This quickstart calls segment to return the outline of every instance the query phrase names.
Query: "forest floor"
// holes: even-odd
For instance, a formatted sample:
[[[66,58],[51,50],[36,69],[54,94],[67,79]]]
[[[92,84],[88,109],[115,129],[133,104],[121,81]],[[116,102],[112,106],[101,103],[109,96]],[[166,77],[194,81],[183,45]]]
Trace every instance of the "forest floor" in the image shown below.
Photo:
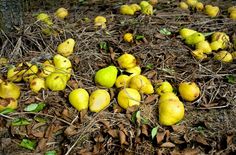
[[[215,2],[210,3],[221,7],[220,15],[215,18],[211,18],[201,12],[191,11],[184,11],[178,8],[178,2],[173,1],[168,2],[163,0],[156,5],[154,15],[150,16],[137,13],[133,16],[122,15],[117,11],[120,4],[110,3],[103,5],[93,5],[87,4],[81,5],[76,9],[69,9],[70,15],[63,21],[53,18],[55,34],[47,35],[43,34],[41,28],[45,26],[35,20],[34,14],[26,12],[26,16],[24,28],[19,28],[17,34],[8,38],[1,46],[1,56],[8,58],[10,64],[17,64],[28,61],[35,63],[42,62],[46,59],[50,59],[57,53],[56,48],[59,43],[70,37],[75,39],[76,43],[74,52],[69,58],[73,65],[73,73],[65,90],[57,92],[45,90],[37,94],[30,91],[29,84],[22,82],[17,83],[21,88],[21,96],[19,100],[19,106],[15,112],[0,115],[0,154],[7,155],[17,155],[43,154],[49,151],[54,151],[58,154],[81,154],[85,155],[96,154],[170,154],[175,155],[184,154],[188,155],[207,154],[236,154],[236,86],[234,77],[236,76],[236,65],[235,60],[230,63],[223,63],[213,59],[213,54],[203,61],[196,60],[191,54],[192,48],[184,43],[178,33],[181,28],[186,27],[205,33],[218,31],[223,32],[231,36],[236,33],[236,22],[228,18],[227,7],[234,5],[232,1],[223,3]],[[135,118],[134,112],[124,110],[118,107],[116,98],[118,90],[114,88],[107,89],[111,95],[111,102],[109,107],[99,113],[85,112],[79,112],[68,102],[68,95],[74,88],[84,88],[90,93],[99,88],[93,80],[96,71],[111,64],[117,65],[116,59],[125,52],[133,54],[137,59],[142,69],[142,74],[147,76],[154,85],[159,80],[168,80],[176,90],[181,81],[195,81],[201,89],[201,95],[196,101],[192,102],[183,101],[185,105],[185,115],[183,120],[174,126],[163,126],[158,123],[158,94],[142,95],[143,102],[139,108],[140,118]],[[93,20],[98,14],[107,18],[107,29],[94,28]],[[47,104],[41,112],[28,112],[24,110],[27,105],[40,102]],[[36,145],[32,150],[19,146],[23,138],[36,141]],[[142,38],[131,43],[124,42],[123,35],[126,31]],[[27,125],[12,125],[12,121],[17,118],[25,118],[31,122]],[[1,64],[1,76],[6,77],[7,66]],[[153,128],[157,129],[156,135],[152,136]],[[47,12],[52,16],[55,9]],[[171,34],[162,33],[166,30]],[[107,46],[103,48],[104,42]]]

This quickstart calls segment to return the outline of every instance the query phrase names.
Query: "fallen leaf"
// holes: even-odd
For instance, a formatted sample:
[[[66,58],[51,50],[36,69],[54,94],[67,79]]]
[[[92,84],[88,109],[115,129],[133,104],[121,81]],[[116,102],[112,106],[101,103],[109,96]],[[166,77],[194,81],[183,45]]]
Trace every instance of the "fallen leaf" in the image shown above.
[[[119,131],[120,144],[123,145],[124,144],[128,145],[127,141],[126,140],[126,136],[123,131]]]
[[[195,140],[199,143],[200,143],[204,145],[209,145],[205,138],[206,137],[204,137],[200,135],[196,135]]]
[[[70,126],[66,128],[64,132],[66,134],[64,135],[70,136],[74,135],[78,132],[76,131],[74,126]]]
[[[148,79],[152,79],[156,74],[157,76],[157,74],[156,70],[151,70],[146,73],[144,74],[146,75]]]
[[[157,145],[158,144],[159,144],[163,141],[166,134],[166,132],[158,132],[156,136]]]
[[[100,143],[104,141],[104,139],[103,135],[99,134],[97,135],[96,135],[95,139],[94,137],[95,142],[99,142]]]
[[[109,131],[108,129],[108,134],[112,136],[113,138],[117,138],[118,136],[118,130],[116,129],[110,129]]]
[[[186,126],[182,125],[173,125],[171,126],[174,131],[174,132],[181,133],[185,133],[186,129]]]
[[[170,142],[166,142],[164,143],[159,147],[171,148],[175,147],[175,144],[174,144]]]
[[[70,80],[66,83],[73,89],[77,89],[79,86],[79,85],[76,80]]]
[[[150,103],[154,101],[158,98],[158,95],[150,95],[146,97],[144,101],[144,104],[146,104]]]
[[[47,139],[43,138],[41,138],[38,143],[38,144],[36,148],[37,152],[43,152],[44,149],[45,151],[46,147]]]
[[[196,148],[191,149],[193,148],[187,148],[183,150],[182,153],[184,155],[198,155],[200,152],[200,150]]]
[[[146,125],[142,125],[141,129],[142,133],[143,134],[148,137],[148,126]]]
[[[227,145],[231,145],[233,142],[234,134],[230,134],[232,135],[227,135],[226,142],[227,140]]]

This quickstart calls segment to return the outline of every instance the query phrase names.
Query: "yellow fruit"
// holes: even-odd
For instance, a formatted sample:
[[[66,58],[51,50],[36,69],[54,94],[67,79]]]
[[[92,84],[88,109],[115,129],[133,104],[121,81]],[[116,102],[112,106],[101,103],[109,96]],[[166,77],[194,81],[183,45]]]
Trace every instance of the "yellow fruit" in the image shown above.
[[[133,41],[133,34],[131,33],[125,33],[123,37],[123,38],[125,42],[129,42],[129,43]]]
[[[59,69],[65,69],[73,67],[72,66],[71,61],[67,58],[59,54],[56,54],[53,58],[53,62],[56,68],[56,70]]]
[[[204,52],[203,53],[207,54],[211,54],[212,52],[211,46],[210,45],[208,41],[202,41],[198,43],[197,43],[195,47],[196,49],[200,49]]]
[[[124,15],[134,15],[135,11],[128,5],[122,5],[120,8],[120,13]]]
[[[233,57],[232,57],[231,53],[230,53],[226,51],[221,51],[217,53],[216,53],[214,57],[215,60],[218,60],[226,63],[231,62],[233,61]]]
[[[101,26],[101,28],[106,28],[106,23],[107,21],[105,17],[101,16],[97,16],[94,20],[94,23],[95,27]]]
[[[0,67],[2,65],[6,65],[8,63],[8,59],[3,57],[0,57]]]
[[[197,2],[195,6],[195,7],[197,10],[198,11],[202,11],[204,8],[204,4],[200,2]]]
[[[236,6],[232,6],[228,8],[228,13],[231,13],[232,11],[236,11]]]
[[[196,83],[192,82],[183,82],[179,84],[179,88],[178,88],[180,95],[184,100],[189,101],[190,101],[190,102],[195,100],[199,97],[200,93],[200,89],[197,85]]]
[[[188,10],[188,6],[185,2],[181,1],[179,4],[179,7],[184,10]]]
[[[181,101],[173,100],[166,100],[166,101],[159,103],[159,120],[160,124],[167,126],[170,126],[175,124],[182,120],[184,117],[184,105]]]
[[[52,20],[51,20],[49,15],[45,13],[41,13],[37,15],[37,20],[41,21],[50,26],[54,24],[53,23]]]
[[[139,106],[140,104],[141,99],[141,95],[139,93],[136,89],[129,88],[126,88],[122,89],[118,94],[118,98],[117,96],[118,103],[122,108],[126,109],[133,106]]]
[[[149,15],[153,15],[153,6],[151,5],[149,5],[143,8],[141,8],[141,12],[144,14]]]
[[[95,75],[95,82],[98,84],[107,88],[110,88],[115,84],[117,76],[118,71],[116,67],[114,66],[108,66],[108,67],[98,70]]]
[[[31,77],[37,74],[38,70],[38,67],[37,66],[32,64],[28,62],[26,62],[27,68],[24,70],[26,70],[23,74],[23,79],[25,82],[29,81],[30,77]]]
[[[236,10],[232,11],[230,14],[230,18],[234,20],[236,20]]]
[[[34,78],[30,81],[30,87],[33,92],[37,93],[42,89],[46,89],[45,82],[46,81],[42,78],[36,78],[38,77]]]
[[[173,100],[179,101],[179,98],[176,96],[177,95],[172,92],[167,92],[163,94],[162,94],[159,99],[159,103],[166,101]]]
[[[68,10],[64,8],[60,8],[56,10],[58,11],[55,12],[55,14],[58,18],[63,19],[68,16]]]
[[[198,60],[202,60],[208,57],[207,56],[207,55],[203,53],[203,50],[201,49],[197,49],[195,50],[194,50],[190,53]]]
[[[163,81],[165,82],[158,83],[158,87],[156,89],[156,93],[160,95],[162,95],[168,92],[172,92],[173,91],[173,87],[172,86],[168,81]]]
[[[211,37],[212,41],[212,42],[217,41],[222,42],[222,49],[225,49],[228,45],[230,41],[229,37],[226,33],[222,32],[216,32],[212,34],[212,39]]]
[[[66,40],[65,41],[58,45],[57,50],[57,52],[63,56],[67,57],[68,56],[72,54],[74,49],[75,41],[74,39],[70,38]]]
[[[86,110],[88,109],[89,101],[89,95],[87,91],[85,89],[79,88],[80,89],[76,89],[70,92],[69,97],[69,101],[73,107],[74,107],[79,111]]]
[[[127,69],[132,68],[136,66],[136,60],[134,56],[130,54],[126,53],[122,55],[117,59],[117,60],[120,67],[123,68]]]
[[[133,76],[130,80],[130,85],[129,83],[130,88],[136,89],[137,90],[141,93],[148,94],[152,94],[154,91],[153,87],[150,81],[151,80],[148,80],[145,76],[141,75],[137,75]]]
[[[186,2],[189,6],[194,7],[195,7],[198,1],[196,0],[186,0]]]
[[[199,32],[195,33],[189,36],[185,39],[185,43],[189,45],[194,45],[200,42],[205,40],[205,36],[201,33],[197,33]]]
[[[206,5],[205,8],[205,12],[208,16],[212,17],[216,17],[219,13],[219,7],[210,5]]]
[[[12,109],[16,109],[18,105],[17,100],[13,98],[7,98],[5,99],[0,99],[0,112],[8,108]]]
[[[220,41],[214,41],[210,43],[210,46],[213,51],[218,51],[216,50],[222,49],[223,43]]]
[[[235,51],[231,53],[232,56],[235,61],[236,57],[236,51]]]
[[[119,75],[116,80],[115,84],[117,88],[124,87],[128,87],[130,78],[130,76],[126,75]]]
[[[193,34],[197,32],[197,31],[187,28],[182,28],[179,32],[179,33],[183,39],[185,39]]]
[[[7,79],[13,82],[19,82],[23,79],[22,78],[23,73],[27,70],[20,70],[20,67],[19,69],[20,66],[17,67],[13,67],[9,69],[8,70],[7,75]]]
[[[46,87],[53,91],[57,91],[64,90],[66,88],[67,80],[65,75],[60,73],[52,72],[54,73],[52,73],[48,76],[46,78],[46,82],[45,80]]]
[[[140,66],[135,66],[135,67],[124,70],[128,73],[131,73],[131,76],[137,75],[141,74],[141,70]]]
[[[141,9],[141,7],[137,4],[131,4],[129,5],[130,7],[134,12],[142,10]]]
[[[150,6],[149,2],[145,1],[141,1],[139,5],[140,5],[141,9],[142,9],[148,6],[149,4]]]
[[[152,5],[156,5],[158,2],[158,0],[149,0],[149,3]]]
[[[91,94],[89,98],[89,108],[91,112],[99,112],[103,110],[109,105],[110,101],[110,97],[109,93],[105,90],[100,89],[96,90],[93,92]]]
[[[0,97],[3,98],[11,98],[18,99],[20,95],[20,87],[11,82],[3,82],[1,83],[0,84]]]
[[[39,73],[39,77],[45,78],[46,77],[51,74],[51,73],[55,71],[55,67],[52,65],[43,65],[42,68],[41,72]]]

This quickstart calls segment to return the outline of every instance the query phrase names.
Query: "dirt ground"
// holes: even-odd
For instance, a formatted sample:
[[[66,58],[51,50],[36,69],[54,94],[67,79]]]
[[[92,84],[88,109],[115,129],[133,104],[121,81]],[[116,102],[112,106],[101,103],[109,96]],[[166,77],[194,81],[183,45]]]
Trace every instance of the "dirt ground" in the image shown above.
[[[54,34],[48,36],[43,34],[41,30],[42,24],[36,21],[33,15],[39,12],[26,12],[25,25],[18,29],[17,33],[8,37],[1,45],[1,57],[9,58],[9,64],[16,64],[27,61],[38,63],[50,58],[57,53],[56,48],[59,43],[70,37],[76,40],[75,52],[69,58],[73,63],[73,75],[68,83],[68,87],[63,91],[57,92],[46,90],[37,94],[31,92],[27,83],[18,83],[21,87],[21,96],[19,100],[19,107],[15,112],[0,116],[0,155],[27,155],[43,154],[48,151],[55,150],[57,154],[80,154],[84,155],[97,154],[124,154],[128,155],[135,154],[157,154],[186,155],[209,154],[236,154],[236,84],[227,82],[228,75],[236,76],[236,63],[222,63],[213,59],[213,54],[207,60],[201,61],[196,60],[190,53],[191,48],[184,44],[178,33],[179,29],[186,27],[205,33],[217,31],[225,32],[230,36],[236,33],[236,21],[227,18],[227,7],[235,4],[235,2],[229,1],[222,2],[218,1],[212,2],[208,1],[203,3],[210,3],[220,6],[221,12],[217,18],[210,18],[201,12],[180,10],[177,6],[179,2],[162,0],[155,7],[154,15],[148,16],[138,13],[133,16],[120,15],[117,11],[121,3],[109,2],[105,5],[97,3],[81,5],[77,8],[69,8],[70,16],[64,21],[54,19]],[[99,113],[79,112],[71,106],[68,100],[68,95],[72,89],[80,87],[84,88],[90,93],[98,88],[94,82],[93,78],[97,70],[111,64],[117,65],[116,59],[125,52],[131,53],[138,59],[138,63],[142,69],[142,74],[147,76],[154,84],[159,80],[168,80],[176,89],[181,81],[194,81],[201,87],[201,96],[194,102],[185,102],[185,117],[179,124],[168,127],[160,125],[158,121],[158,95],[143,95],[141,105],[139,109],[141,118],[132,120],[135,112],[122,110],[117,104],[116,97],[118,90],[114,88],[109,89],[112,98],[109,108]],[[107,29],[94,29],[93,20],[98,14],[107,17]],[[46,106],[41,112],[25,112],[24,108],[30,103],[46,102]],[[137,35],[145,36],[143,39],[130,44],[123,41],[122,37],[127,31]],[[37,146],[33,151],[18,146],[23,138],[36,140]],[[15,118],[26,118],[32,122],[28,125],[22,126],[12,126],[11,121]],[[1,77],[6,76],[7,66],[1,66]],[[153,139],[150,132],[157,126],[157,134]],[[99,46],[101,42],[107,43],[109,49],[103,49]],[[171,32],[171,35],[165,35],[160,32],[164,28]],[[37,122],[35,117],[45,118],[46,122]],[[46,11],[52,15],[56,8]]]

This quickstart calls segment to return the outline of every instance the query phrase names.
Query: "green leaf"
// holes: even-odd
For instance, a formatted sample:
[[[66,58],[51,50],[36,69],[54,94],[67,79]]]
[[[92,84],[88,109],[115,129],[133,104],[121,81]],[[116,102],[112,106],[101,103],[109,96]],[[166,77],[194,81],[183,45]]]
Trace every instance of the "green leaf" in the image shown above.
[[[226,76],[226,78],[228,83],[235,84],[236,82],[236,77],[233,75],[230,75]]]
[[[36,121],[40,123],[46,123],[47,121],[47,119],[39,116],[35,116],[34,119]]]
[[[142,124],[148,124],[149,122],[149,120],[145,118],[142,117],[141,120]]]
[[[23,139],[20,144],[21,147],[31,150],[34,150],[36,146],[36,140]]]
[[[206,37],[207,37],[213,34],[214,33],[216,32],[208,32],[206,33],[201,33]]]
[[[107,42],[103,41],[99,43],[100,49],[107,51],[108,51],[108,46]]]
[[[38,112],[42,110],[43,110],[43,108],[47,105],[45,103],[41,102],[37,103],[33,103],[24,108],[24,111],[31,112]]]
[[[153,69],[154,65],[149,63],[149,64],[146,65],[146,68],[149,69]]]
[[[17,118],[13,120],[11,125],[14,126],[20,126],[29,125],[30,123],[31,122],[24,118]]]
[[[152,129],[151,133],[152,139],[157,135],[158,127],[156,127]]]
[[[136,35],[135,38],[136,40],[140,40],[144,39],[144,36],[142,35]]]
[[[135,113],[134,111],[131,117],[131,121],[134,125],[136,122],[136,116],[137,110]]]
[[[4,109],[4,110],[0,112],[2,114],[8,114],[15,111],[15,110],[11,108],[8,108]]]
[[[54,150],[50,151],[48,151],[43,155],[57,155],[56,151]]]
[[[165,28],[162,28],[159,32],[164,35],[171,35],[171,32]]]

